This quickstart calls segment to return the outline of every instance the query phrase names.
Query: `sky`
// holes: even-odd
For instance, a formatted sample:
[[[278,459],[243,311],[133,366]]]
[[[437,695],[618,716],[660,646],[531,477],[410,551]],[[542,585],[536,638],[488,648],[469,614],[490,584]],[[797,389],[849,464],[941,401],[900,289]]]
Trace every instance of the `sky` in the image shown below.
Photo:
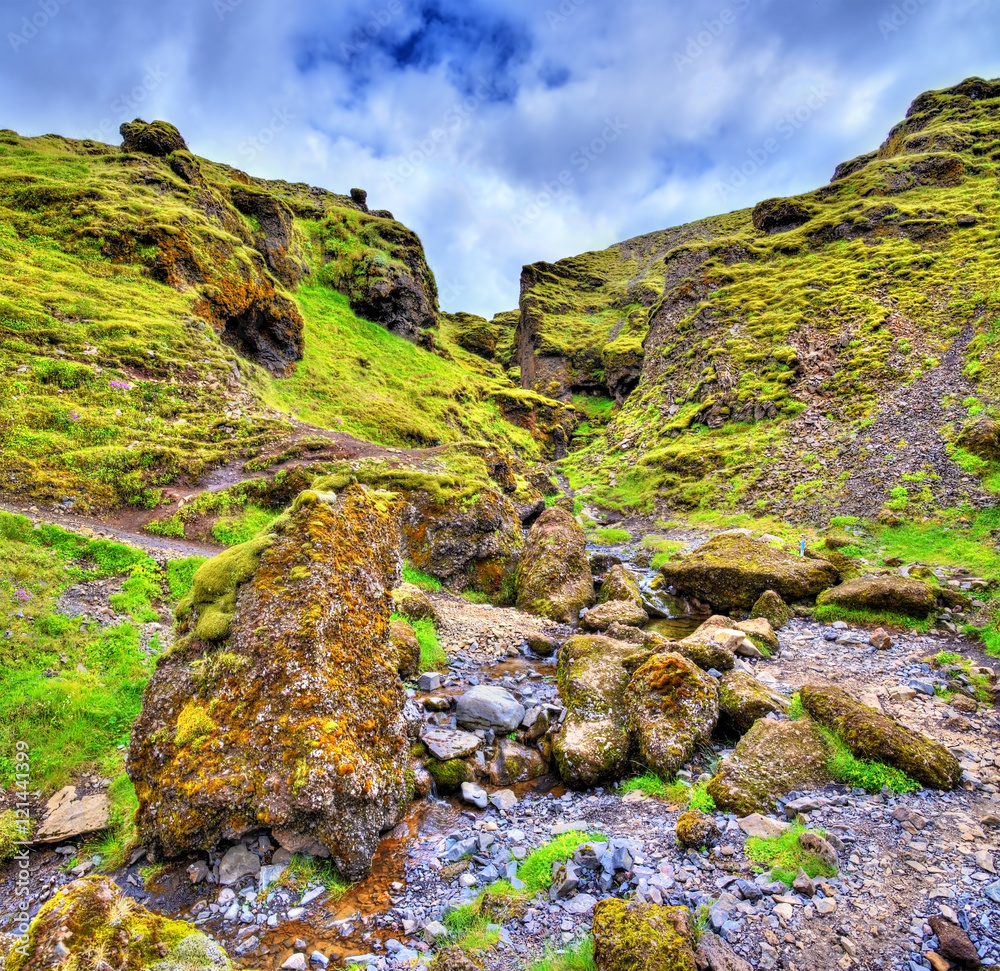
[[[194,153],[261,176],[322,186],[336,192],[365,188],[371,208],[387,209],[421,236],[438,283],[442,309],[488,315],[517,307],[521,265],[603,248],[630,237],[823,185],[839,162],[875,148],[919,92],[953,85],[968,76],[1000,77],[1000,0],[511,0],[0,0],[0,128],[121,143],[117,127],[125,120],[163,118],[177,125]]]

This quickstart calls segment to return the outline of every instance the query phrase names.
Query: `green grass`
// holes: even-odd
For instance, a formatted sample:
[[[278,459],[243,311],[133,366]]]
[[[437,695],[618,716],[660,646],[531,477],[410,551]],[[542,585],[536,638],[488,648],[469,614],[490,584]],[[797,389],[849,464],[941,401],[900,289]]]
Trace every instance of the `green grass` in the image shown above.
[[[18,739],[29,742],[32,785],[47,794],[90,770],[111,778],[112,823],[97,849],[106,860],[116,864],[127,854],[135,834],[131,824],[136,797],[123,768],[123,747],[128,745],[130,728],[141,707],[142,693],[155,661],[141,649],[138,623],[159,616],[151,606],[165,597],[166,577],[143,552],[110,541],[89,539],[50,525],[34,529],[26,518],[0,513],[0,603],[11,635],[0,643],[0,786],[13,784],[15,765],[11,757]],[[61,593],[72,584],[105,577],[121,577],[122,592],[114,596],[115,609],[133,618],[106,628],[65,617],[54,609]]]
[[[433,622],[429,619],[420,619],[409,622],[413,628],[420,646],[420,671],[442,671],[448,668],[448,659],[447,654],[441,645]]]
[[[525,890],[520,893],[530,896],[548,889],[552,882],[552,864],[557,861],[561,861],[569,859],[577,847],[588,841],[607,842],[607,836],[596,832],[571,831],[560,835],[532,851],[518,867],[518,877],[525,885]]]
[[[820,728],[830,752],[827,767],[833,777],[850,786],[864,789],[871,793],[878,793],[885,786],[898,793],[905,793],[918,790],[921,786],[899,769],[885,764],[856,758],[841,739],[828,729]]]
[[[667,783],[649,769],[645,773],[622,782],[619,787],[619,794],[625,795],[633,791],[640,791],[652,798],[662,799],[674,804],[685,805],[689,808],[708,813],[714,811],[716,807],[713,799],[706,790],[706,784],[702,783],[688,785],[680,779]]]
[[[266,531],[280,514],[277,510],[264,509],[250,503],[240,515],[220,518],[212,527],[212,534],[215,539],[226,546],[235,546],[247,541]]]
[[[566,948],[557,948],[548,943],[542,957],[532,962],[530,966],[530,971],[596,971],[596,964],[594,958],[594,950],[593,939],[589,934],[584,936],[581,940]]]
[[[489,917],[483,914],[478,900],[449,911],[444,918],[444,923],[456,946],[469,953],[485,951],[495,946],[499,940],[499,925]]]
[[[172,601],[179,601],[188,593],[192,586],[194,573],[208,559],[199,555],[182,559],[168,561],[167,568],[167,583]]]
[[[807,715],[801,700],[800,693],[796,691],[791,697],[787,713],[788,717],[792,720],[799,720]]]
[[[442,590],[442,585],[439,580],[423,572],[417,568],[411,563],[405,561],[402,571],[403,581],[414,585],[428,592],[436,592]]]
[[[932,618],[916,618],[901,614],[883,611],[870,611],[845,608],[834,605],[823,605],[815,608],[813,614],[814,619],[824,623],[831,623],[842,621],[854,625],[877,625],[908,629],[921,632],[929,631],[933,623]]]
[[[634,791],[640,791],[652,798],[659,798],[668,799],[676,790],[676,784],[668,785],[652,771],[648,770],[641,775],[626,780],[620,784],[619,789],[620,794],[624,795]]]
[[[9,809],[0,813],[0,864],[6,863],[18,850],[17,842],[29,839],[31,835],[29,826],[24,825],[23,821],[19,821],[16,809]]]
[[[632,535],[628,530],[615,528],[597,528],[591,531],[590,535],[594,543],[601,545],[620,545],[628,543],[632,540]]]
[[[350,881],[346,880],[329,860],[319,860],[313,857],[296,854],[292,858],[279,880],[280,885],[288,888],[295,893],[303,893],[311,885],[322,884],[327,891],[328,898],[333,901],[338,901],[343,898],[353,885]]]
[[[770,869],[771,880],[779,880],[790,887],[801,867],[810,877],[836,877],[837,869],[827,864],[817,855],[801,847],[797,838],[806,829],[801,826],[793,826],[779,836],[767,837],[750,837],[746,840],[745,851],[749,858],[759,864],[765,865],[762,869]],[[819,835],[826,835],[820,830]]]

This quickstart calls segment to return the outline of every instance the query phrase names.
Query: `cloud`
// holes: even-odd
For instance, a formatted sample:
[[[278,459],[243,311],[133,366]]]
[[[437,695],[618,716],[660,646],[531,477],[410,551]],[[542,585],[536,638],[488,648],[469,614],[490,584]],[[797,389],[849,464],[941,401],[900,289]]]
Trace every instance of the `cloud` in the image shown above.
[[[195,152],[262,175],[322,185],[337,191],[364,186],[374,207],[388,208],[422,236],[447,308],[490,314],[516,306],[520,265],[606,246],[624,238],[755,203],[762,198],[807,190],[827,180],[837,162],[875,147],[920,91],[950,85],[971,74],[1000,75],[994,0],[791,3],[776,0],[707,0],[682,7],[645,0],[606,4],[591,0],[354,0],[278,4],[255,0],[178,0],[168,5],[113,3],[96,0],[20,0],[0,6],[0,91],[4,92],[2,125],[29,134],[54,133],[118,141],[117,126],[134,116],[167,118],[177,124]]]

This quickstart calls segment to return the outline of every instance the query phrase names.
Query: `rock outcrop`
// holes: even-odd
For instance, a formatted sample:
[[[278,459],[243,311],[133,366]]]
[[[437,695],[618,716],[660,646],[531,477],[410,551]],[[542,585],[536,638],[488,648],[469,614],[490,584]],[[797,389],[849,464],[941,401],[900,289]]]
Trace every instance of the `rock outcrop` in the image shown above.
[[[821,593],[816,599],[819,606],[832,606],[861,611],[880,611],[912,617],[923,618],[935,609],[936,600],[933,592],[928,585],[919,580],[907,578],[897,575],[857,577]]]
[[[180,969],[184,971],[229,971],[231,964],[223,948],[193,925],[184,921],[168,919],[151,912],[123,893],[108,878],[87,876],[62,887],[45,903],[31,922],[26,940],[13,949],[6,959],[5,971],[40,971],[53,968],[110,968],[134,971]]]
[[[626,722],[635,739],[643,762],[661,778],[671,777],[710,736],[719,715],[717,682],[691,661],[675,653],[655,654],[635,671],[625,693]]]
[[[857,702],[841,689],[834,687],[803,686],[800,693],[803,708],[817,721],[832,730],[847,746],[856,757],[895,766],[926,787],[945,790],[954,788],[961,778],[962,770],[958,759],[942,745],[912,731],[885,715]]]
[[[160,157],[164,157],[174,152],[188,149],[186,143],[176,127],[170,123],[160,120],[149,123],[137,118],[131,122],[122,123],[119,130],[123,140],[122,150],[130,152],[138,152]]]
[[[835,569],[829,562],[808,557],[799,557],[739,534],[727,534],[716,536],[687,556],[670,561],[661,567],[661,572],[667,582],[682,593],[710,603],[717,609],[738,609],[749,610],[767,590],[775,591],[786,603],[809,599],[835,584],[839,578]]]
[[[516,577],[517,608],[560,622],[574,622],[581,608],[590,605],[594,599],[593,580],[586,551],[586,538],[583,530],[570,513],[554,506],[543,513],[529,531]]]
[[[719,810],[745,816],[756,812],[767,813],[773,811],[775,800],[794,790],[807,790],[826,783],[830,778],[827,768],[827,748],[815,724],[809,720],[781,721],[763,718],[756,721],[748,732],[741,738],[732,755],[722,765],[706,788]]]
[[[133,732],[127,767],[137,791],[139,835],[155,857],[171,857],[190,850],[208,849],[257,829],[271,829],[279,842],[304,839],[326,848],[342,873],[354,879],[367,872],[381,832],[397,823],[406,807],[407,734],[403,714],[404,694],[389,633],[390,593],[399,576],[399,531],[394,497],[351,485],[338,497],[308,492],[301,494],[264,549],[255,550],[256,561],[231,582],[230,563],[248,559],[239,546],[204,564],[195,575],[192,595],[179,608],[181,640],[161,662],[145,693],[143,709]],[[234,608],[213,609],[207,590],[214,590]]]

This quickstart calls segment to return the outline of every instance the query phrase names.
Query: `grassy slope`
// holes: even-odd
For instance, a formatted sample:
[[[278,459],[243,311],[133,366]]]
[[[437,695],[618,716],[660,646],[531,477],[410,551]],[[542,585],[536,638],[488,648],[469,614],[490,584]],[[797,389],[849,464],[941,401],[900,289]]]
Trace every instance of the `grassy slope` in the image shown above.
[[[233,459],[248,460],[291,432],[287,411],[323,427],[346,430],[390,446],[458,441],[470,436],[536,454],[531,436],[503,421],[489,396],[499,389],[517,393],[503,373],[439,336],[440,355],[416,347],[355,316],[345,295],[356,296],[363,282],[398,269],[410,273],[433,296],[433,280],[416,237],[399,224],[362,213],[343,197],[310,193],[307,186],[254,182],[296,213],[288,257],[310,269],[296,294],[264,268],[257,220],[235,211],[229,197],[252,180],[225,166],[190,157],[199,168],[201,184],[187,185],[165,160],[57,137],[27,138],[0,131],[0,389],[0,480],[5,491],[43,500],[74,496],[78,509],[127,503],[155,506],[162,484]],[[289,378],[277,378],[238,355],[194,311],[243,287],[271,288],[278,298],[296,300],[305,322],[305,357]]]
[[[807,221],[796,229],[770,235],[754,229],[746,212],[704,221],[704,238],[688,237],[666,256],[667,264],[697,250],[704,262],[678,289],[694,290],[699,298],[679,322],[657,324],[658,306],[650,309],[654,333],[646,342],[643,380],[592,447],[572,457],[566,468],[573,486],[588,487],[611,504],[649,509],[658,497],[678,509],[753,508],[786,491],[825,502],[833,512],[844,479],[790,437],[796,433],[792,419],[808,407],[832,420],[846,438],[867,425],[890,389],[917,379],[935,365],[965,327],[974,335],[965,352],[965,375],[977,388],[970,410],[993,413],[997,406],[1000,291],[995,285],[1000,261],[996,189],[1000,100],[995,89],[990,98],[972,100],[960,92],[938,92],[919,98],[904,131],[894,131],[876,159],[856,173],[790,201],[803,209]],[[942,160],[962,163],[961,179],[943,178],[905,188],[917,167]],[[732,420],[745,404],[772,402],[778,419],[750,424]],[[953,451],[955,459],[991,487],[998,484],[995,465]],[[577,309],[562,314],[554,304],[544,325],[554,332],[567,319],[570,332],[579,333]],[[786,483],[784,470],[772,468],[790,459],[815,475]],[[620,303],[620,271],[615,271],[604,288]],[[660,260],[643,279],[646,287],[659,271]],[[958,217],[974,216],[975,225],[959,226]],[[914,496],[921,488],[893,482]],[[585,254],[592,266],[601,254]]]

